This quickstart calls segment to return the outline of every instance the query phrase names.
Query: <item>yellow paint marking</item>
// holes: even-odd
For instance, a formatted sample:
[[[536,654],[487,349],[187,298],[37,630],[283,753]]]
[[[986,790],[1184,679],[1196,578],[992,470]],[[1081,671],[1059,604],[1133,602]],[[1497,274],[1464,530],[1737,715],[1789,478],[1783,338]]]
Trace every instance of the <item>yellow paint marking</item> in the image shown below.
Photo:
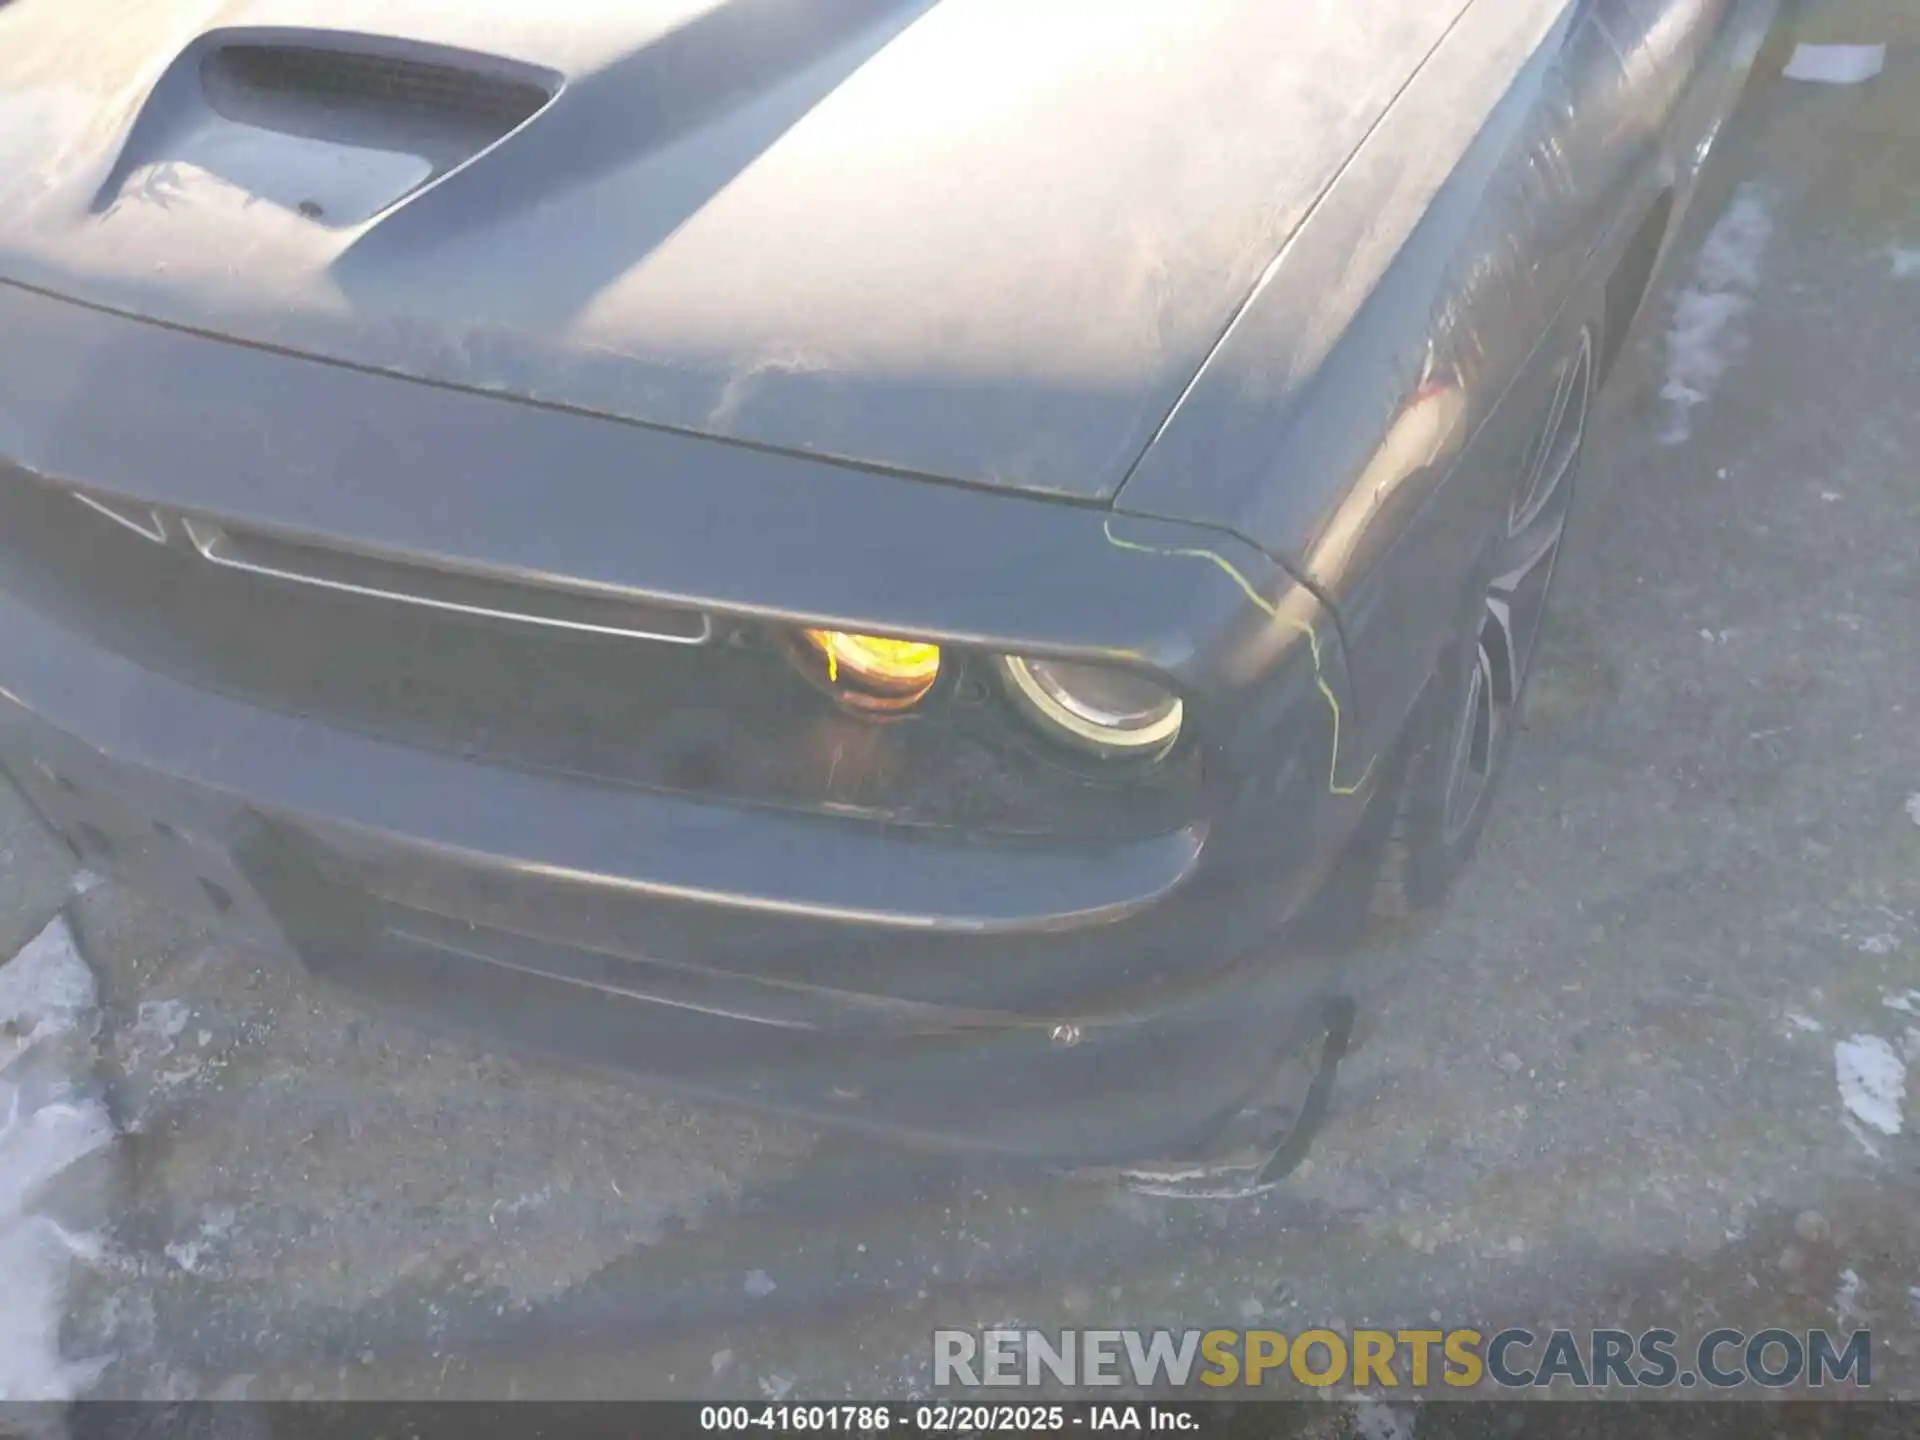
[[[1109,543],[1122,550],[1171,558],[1189,558],[1207,560],[1231,578],[1253,604],[1272,619],[1295,628],[1307,638],[1315,671],[1315,684],[1331,711],[1333,730],[1333,752],[1330,760],[1328,786],[1330,793],[1342,797],[1354,796],[1365,786],[1372,773],[1376,758],[1370,759],[1358,780],[1345,787],[1338,782],[1342,729],[1342,706],[1323,672],[1321,644],[1317,631],[1306,622],[1281,614],[1278,606],[1264,597],[1233,563],[1213,550],[1196,547],[1164,547],[1126,541],[1114,535],[1110,519],[1104,522],[1105,535]]]

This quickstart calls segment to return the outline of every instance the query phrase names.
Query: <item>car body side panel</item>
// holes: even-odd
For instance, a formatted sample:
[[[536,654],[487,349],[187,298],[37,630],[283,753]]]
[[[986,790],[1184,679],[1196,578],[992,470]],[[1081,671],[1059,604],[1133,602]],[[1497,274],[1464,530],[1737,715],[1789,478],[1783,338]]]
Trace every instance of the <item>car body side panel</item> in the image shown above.
[[[1677,13],[1650,0],[1595,0],[1586,23],[1571,34],[1550,85],[1566,98],[1545,108],[1526,166],[1515,166],[1516,186],[1500,194],[1506,259],[1487,273],[1488,291],[1461,295],[1462,315],[1479,317],[1474,329],[1461,332],[1477,349],[1452,348],[1456,376],[1479,375],[1483,415],[1472,419],[1446,472],[1415,483],[1408,503],[1345,556],[1324,547],[1312,565],[1315,579],[1336,602],[1370,720],[1364,747],[1390,745],[1442,645],[1449,639],[1484,544],[1502,531],[1508,505],[1539,437],[1555,381],[1554,365],[1574,345],[1580,327],[1604,315],[1608,283],[1640,228],[1668,195],[1677,200],[1667,219],[1669,236],[1691,193],[1705,135],[1735,98],[1775,10],[1773,0],[1729,5],[1692,52],[1676,58],[1658,24]],[[1526,189],[1540,173],[1537,158],[1558,153],[1577,159],[1553,187]],[[1641,88],[1663,63],[1681,64],[1679,90]],[[1583,145],[1568,134],[1575,122],[1596,126]],[[1641,128],[1650,113],[1664,122],[1650,134]],[[1504,346],[1478,342],[1491,333],[1505,333]],[[1372,507],[1357,494],[1348,503],[1364,513]]]
[[[1190,517],[1242,535],[1282,558],[1332,602],[1348,640],[1372,748],[1390,742],[1454,619],[1479,547],[1493,531],[1549,380],[1530,364],[1540,347],[1583,319],[1567,302],[1593,297],[1658,195],[1690,182],[1702,140],[1731,102],[1776,7],[1771,0],[1482,0],[1465,17],[1289,247],[1116,501],[1123,510]]]
[[[1469,0],[1047,0],[647,0],[552,7],[389,0],[66,0],[0,9],[0,275],[129,313],[337,360],[699,433],[1008,489],[1109,498],[1260,275]],[[413,54],[436,45],[457,64],[518,63],[553,75],[559,90],[547,107],[463,165],[357,224],[316,217],[250,174],[282,175],[313,147],[210,112],[200,76],[206,54],[234,40]],[[382,147],[333,146],[325,163],[384,175],[410,152],[398,132]]]

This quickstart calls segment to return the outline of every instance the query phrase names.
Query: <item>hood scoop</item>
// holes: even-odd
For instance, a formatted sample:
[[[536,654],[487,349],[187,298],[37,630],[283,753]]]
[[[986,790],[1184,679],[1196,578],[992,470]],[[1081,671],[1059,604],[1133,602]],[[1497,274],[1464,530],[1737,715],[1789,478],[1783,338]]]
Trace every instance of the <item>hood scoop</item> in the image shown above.
[[[474,53],[347,33],[221,31],[203,37],[178,58],[155,87],[94,207],[106,212],[131,194],[150,200],[170,188],[211,185],[238,190],[245,204],[263,201],[329,228],[355,227],[461,166],[533,118],[558,93],[559,78],[548,72]]]

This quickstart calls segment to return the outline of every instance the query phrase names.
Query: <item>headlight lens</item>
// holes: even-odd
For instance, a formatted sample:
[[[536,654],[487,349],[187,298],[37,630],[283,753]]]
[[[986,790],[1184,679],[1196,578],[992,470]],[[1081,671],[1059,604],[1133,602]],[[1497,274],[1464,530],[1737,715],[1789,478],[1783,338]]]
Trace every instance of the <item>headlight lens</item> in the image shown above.
[[[1026,712],[1057,738],[1105,755],[1136,755],[1163,750],[1175,740],[1183,723],[1182,701],[1159,684],[1125,671],[1096,666],[1008,656],[999,662],[1009,692]]]
[[[827,684],[852,703],[887,709],[903,708],[919,701],[937,680],[942,660],[940,646],[919,641],[810,629],[801,633],[824,660]]]

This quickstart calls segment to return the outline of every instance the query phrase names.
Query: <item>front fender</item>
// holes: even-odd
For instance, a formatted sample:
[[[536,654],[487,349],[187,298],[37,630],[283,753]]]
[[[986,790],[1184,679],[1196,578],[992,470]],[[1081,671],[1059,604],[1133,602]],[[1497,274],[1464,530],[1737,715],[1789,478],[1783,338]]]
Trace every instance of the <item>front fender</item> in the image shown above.
[[[1489,0],[1470,9],[1279,258],[1119,497],[1122,509],[1195,520],[1244,536],[1284,562],[1329,602],[1346,637],[1372,748],[1388,743],[1422,684],[1526,437],[1521,425],[1488,423],[1524,410],[1530,359],[1607,270],[1656,195],[1675,184],[1672,133],[1744,6],[1740,0]]]

